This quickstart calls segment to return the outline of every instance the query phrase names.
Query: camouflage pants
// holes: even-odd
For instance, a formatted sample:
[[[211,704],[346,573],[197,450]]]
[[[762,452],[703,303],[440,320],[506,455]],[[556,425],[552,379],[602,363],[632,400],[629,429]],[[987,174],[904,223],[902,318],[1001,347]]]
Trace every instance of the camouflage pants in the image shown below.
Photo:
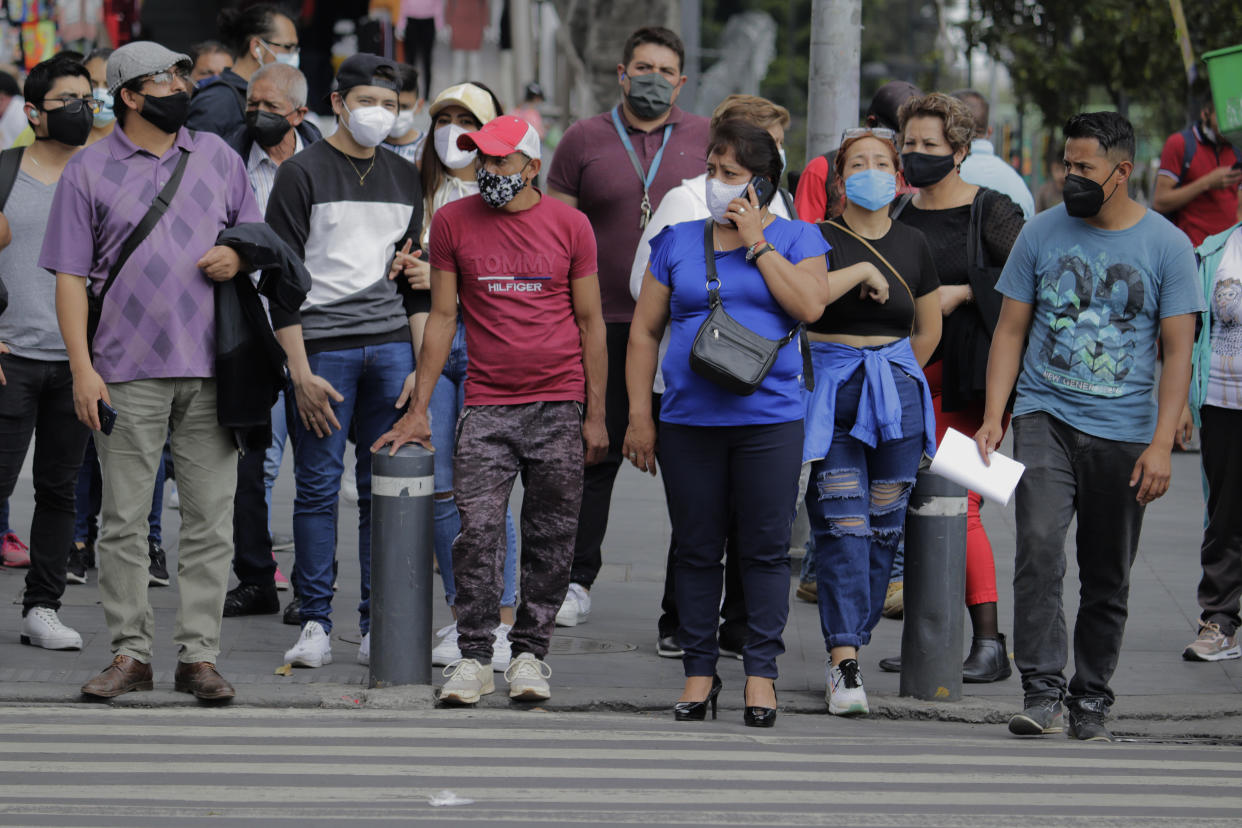
[[[555,616],[568,590],[582,489],[584,459],[579,402],[540,402],[517,405],[466,406],[458,421],[454,465],[454,496],[461,519],[461,530],[452,547],[459,645],[463,657],[490,663],[503,583],[503,564],[506,551],[505,514],[516,475],[522,474],[524,493],[520,522],[521,552],[519,576],[520,599],[510,639],[514,656],[525,651],[544,659],[555,624]]]

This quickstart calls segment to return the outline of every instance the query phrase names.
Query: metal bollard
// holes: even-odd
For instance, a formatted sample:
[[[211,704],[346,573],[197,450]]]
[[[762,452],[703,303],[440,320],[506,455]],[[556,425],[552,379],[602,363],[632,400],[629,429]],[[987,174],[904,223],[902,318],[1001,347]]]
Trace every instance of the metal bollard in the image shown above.
[[[409,684],[431,685],[433,517],[434,469],[432,452],[418,445],[407,445],[390,456],[387,450],[372,455],[371,510],[371,533],[372,547],[370,688]]]
[[[955,701],[961,698],[962,681],[967,497],[964,488],[924,469],[919,472],[910,500],[906,519],[904,594],[904,624],[902,633],[900,695],[935,701]]]

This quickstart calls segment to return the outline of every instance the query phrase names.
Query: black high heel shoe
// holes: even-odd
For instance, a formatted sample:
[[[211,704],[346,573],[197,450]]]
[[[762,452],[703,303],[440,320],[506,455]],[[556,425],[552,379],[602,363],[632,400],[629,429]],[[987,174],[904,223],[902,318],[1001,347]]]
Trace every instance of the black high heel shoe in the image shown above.
[[[763,727],[768,728],[773,727],[777,716],[777,709],[758,706],[746,706],[744,709],[744,725],[751,727]],[[774,700],[776,697],[776,691],[773,687]]]
[[[705,721],[707,709],[710,703],[713,721],[717,718],[717,711],[718,697],[722,689],[722,683],[719,675],[714,675],[711,689],[706,699],[692,702],[684,701],[675,703],[674,716],[676,721]]]

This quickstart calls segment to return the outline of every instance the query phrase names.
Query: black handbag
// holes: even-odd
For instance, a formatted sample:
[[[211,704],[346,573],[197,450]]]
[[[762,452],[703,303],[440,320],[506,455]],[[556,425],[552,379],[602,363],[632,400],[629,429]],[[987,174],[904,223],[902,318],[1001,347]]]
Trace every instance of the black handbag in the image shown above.
[[[754,332],[729,315],[725,310],[719,294],[720,281],[715,266],[712,221],[709,217],[705,223],[704,233],[707,286],[710,311],[695,337],[690,354],[690,366],[695,373],[738,395],[745,396],[752,394],[761,384],[771,369],[781,348],[790,343],[801,327],[797,325],[781,340],[771,340]]]

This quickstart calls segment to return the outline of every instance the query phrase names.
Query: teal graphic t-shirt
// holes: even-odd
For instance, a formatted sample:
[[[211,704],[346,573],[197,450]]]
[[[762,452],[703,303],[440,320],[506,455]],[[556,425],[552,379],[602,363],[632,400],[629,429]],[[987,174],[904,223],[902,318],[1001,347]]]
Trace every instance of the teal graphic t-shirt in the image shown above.
[[[1034,306],[1032,325],[1017,385],[1016,415],[1042,410],[1084,433],[1111,440],[1146,443],[1152,439],[1157,416],[1153,390],[1160,319],[1204,310],[1205,305],[1191,242],[1181,231],[1153,210],[1132,227],[1119,231],[1101,230],[1068,215],[1061,204],[1034,217],[1020,233],[996,287],[1003,295]]]

